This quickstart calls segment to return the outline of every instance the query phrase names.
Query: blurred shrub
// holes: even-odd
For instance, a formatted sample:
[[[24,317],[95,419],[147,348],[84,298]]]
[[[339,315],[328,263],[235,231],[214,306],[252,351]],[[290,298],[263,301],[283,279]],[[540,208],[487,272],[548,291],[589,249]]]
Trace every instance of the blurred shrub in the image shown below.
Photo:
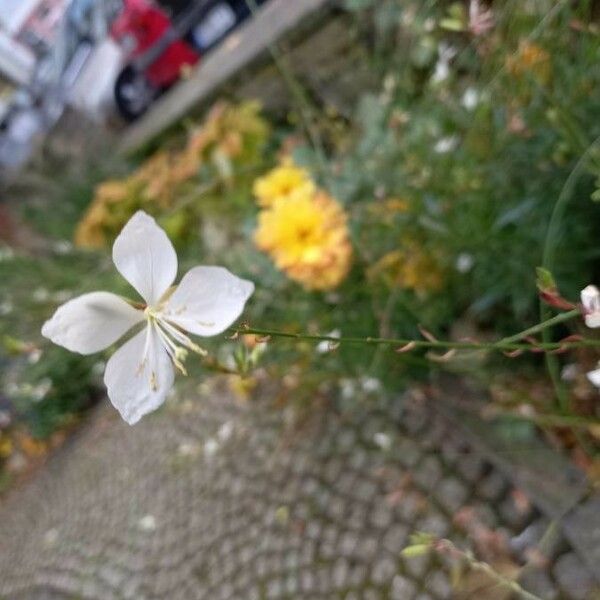
[[[91,405],[100,388],[97,373],[94,372],[94,365],[99,359],[64,352],[59,347],[48,347],[43,354],[43,360],[32,361],[25,359],[18,369],[4,385],[4,393],[11,398],[17,419],[28,428],[32,436],[39,438],[47,438],[58,429],[72,423],[75,417]]]
[[[259,113],[260,107],[256,102],[247,102],[236,106],[222,102],[214,106],[202,124],[189,130],[185,147],[177,150],[160,150],[147,159],[139,168],[126,178],[104,182],[97,187],[94,199],[76,230],[75,241],[78,246],[100,248],[111,242],[133,213],[141,209],[158,217],[170,236],[176,240],[185,238],[194,219],[190,218],[198,208],[196,201],[202,197],[203,202],[208,202],[206,195],[222,194],[224,190],[234,188],[240,197],[248,197],[248,190],[243,191],[249,184],[248,173],[260,162],[269,127]]]

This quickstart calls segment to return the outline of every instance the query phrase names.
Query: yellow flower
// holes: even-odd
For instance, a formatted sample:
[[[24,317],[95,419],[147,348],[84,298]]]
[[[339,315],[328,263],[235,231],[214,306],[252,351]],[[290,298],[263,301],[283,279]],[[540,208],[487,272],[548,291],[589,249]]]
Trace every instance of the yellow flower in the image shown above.
[[[13,444],[10,438],[0,433],[0,458],[3,459],[8,458],[12,452],[13,448]]]
[[[522,76],[529,72],[533,74],[540,82],[545,83],[549,79],[551,72],[550,56],[548,52],[535,43],[525,40],[520,42],[516,54],[506,59],[506,68],[509,73],[517,77]]]
[[[271,207],[262,211],[259,215],[259,222],[254,238],[258,248],[268,253],[274,261],[277,267],[283,271],[292,279],[303,285],[306,289],[325,290],[334,288],[347,276],[353,256],[346,223],[347,218],[341,206],[332,198],[320,190],[315,194],[295,194],[291,197],[277,199]]]
[[[369,269],[368,276],[373,277],[380,276],[391,287],[399,287],[412,290],[419,296],[424,296],[431,292],[437,291],[443,286],[443,273],[438,263],[433,256],[423,250],[414,242],[408,242],[403,249],[395,250],[384,255]]]
[[[263,177],[257,179],[254,184],[253,191],[259,205],[265,207],[271,206],[277,199],[286,199],[297,196],[309,196],[315,192],[315,186],[307,171],[295,165],[289,159],[284,161],[281,165],[273,169]]]

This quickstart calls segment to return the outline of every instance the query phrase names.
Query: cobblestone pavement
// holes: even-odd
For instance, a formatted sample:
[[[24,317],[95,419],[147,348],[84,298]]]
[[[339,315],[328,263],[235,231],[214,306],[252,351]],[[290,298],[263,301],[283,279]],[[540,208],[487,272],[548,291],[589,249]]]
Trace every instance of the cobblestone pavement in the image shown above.
[[[343,415],[330,408],[303,426],[286,424],[286,412],[253,405],[239,406],[217,388],[211,392],[179,394],[194,400],[168,402],[168,407],[131,428],[119,421],[111,410],[103,406],[77,437],[57,454],[39,476],[12,495],[0,510],[0,599],[112,599],[253,600],[270,599],[419,600],[508,598],[486,582],[464,575],[462,593],[452,589],[452,568],[445,559],[430,555],[409,559],[399,557],[411,532],[426,531],[452,539],[459,547],[470,548],[503,571],[529,561],[521,582],[542,598],[597,599],[590,571],[559,531],[540,553],[534,546],[548,530],[548,520],[490,464],[481,459],[436,413],[423,406],[397,402],[387,407],[364,402],[365,408]]]

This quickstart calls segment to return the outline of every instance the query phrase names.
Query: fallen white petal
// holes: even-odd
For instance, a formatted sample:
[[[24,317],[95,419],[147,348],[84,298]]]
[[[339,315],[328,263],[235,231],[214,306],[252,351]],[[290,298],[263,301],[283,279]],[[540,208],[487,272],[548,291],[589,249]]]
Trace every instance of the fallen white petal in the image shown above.
[[[174,369],[171,361],[160,341],[154,327],[147,327],[118,349],[107,363],[104,379],[110,400],[120,413],[123,419],[131,425],[139,421],[142,416],[158,408],[164,401],[174,382]]]
[[[203,336],[211,336],[219,334],[229,327],[241,314],[247,300],[254,291],[254,283],[235,276],[225,268],[213,266],[200,266],[192,269],[184,276],[181,282],[168,301],[162,312],[163,316],[178,326],[192,333]]]
[[[136,310],[123,299],[109,292],[92,292],[73,299],[58,308],[50,320],[45,323],[42,328],[42,334],[53,342],[66,348],[71,351],[83,354],[91,354],[106,348],[115,342],[132,327],[143,319],[143,311]]]
[[[113,260],[116,267],[126,280],[133,286],[149,305],[155,305],[161,297],[174,282],[177,272],[177,257],[173,246],[165,233],[156,223],[154,219],[143,211],[137,211],[123,228],[113,245]]]

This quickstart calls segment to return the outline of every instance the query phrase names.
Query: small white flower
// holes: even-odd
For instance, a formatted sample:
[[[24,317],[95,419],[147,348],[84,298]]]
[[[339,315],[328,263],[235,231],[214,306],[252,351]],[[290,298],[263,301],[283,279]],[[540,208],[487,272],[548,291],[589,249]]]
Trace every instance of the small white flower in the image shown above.
[[[317,344],[316,348],[316,352],[320,354],[325,354],[331,351],[333,347],[337,343],[330,340],[322,340]],[[341,334],[340,330],[336,329],[326,334],[328,337],[339,338]]]
[[[217,433],[217,437],[221,442],[225,442],[230,439],[233,433],[234,427],[232,422],[227,421],[220,427]]]
[[[37,348],[33,348],[27,355],[27,359],[30,365],[31,364],[37,364],[41,358],[43,353],[41,349]]]
[[[35,289],[32,296],[34,301],[37,303],[41,303],[46,302],[49,298],[50,295],[48,290],[42,287]]]
[[[474,264],[474,260],[473,256],[467,253],[460,253],[457,258],[455,265],[458,272],[463,274],[469,272],[472,268]]]
[[[65,255],[70,253],[73,249],[73,244],[66,240],[59,240],[53,245],[53,249],[56,254]]]
[[[49,378],[43,378],[40,383],[33,387],[31,391],[31,395],[34,402],[39,402],[45,398],[50,391],[52,387],[52,380]]]
[[[138,522],[138,526],[141,531],[150,532],[155,530],[157,525],[155,517],[152,514],[148,514],[140,518]]]
[[[443,154],[448,153],[456,149],[458,145],[459,141],[458,136],[448,136],[440,139],[435,143],[434,147],[434,151],[439,154]]]
[[[600,327],[600,292],[596,286],[592,285],[589,285],[581,291],[581,300],[584,311],[584,317],[586,325],[591,328],[596,328]]]
[[[381,388],[381,383],[379,379],[372,377],[362,377],[360,381],[363,391],[367,393],[373,393],[378,392]]]
[[[373,440],[376,445],[383,450],[387,451],[391,449],[392,445],[392,440],[389,434],[382,432],[378,432],[373,435]]]
[[[113,260],[117,269],[145,300],[145,305],[138,309],[117,295],[101,291],[84,294],[59,307],[42,329],[42,334],[55,343],[75,352],[87,355],[103,350],[114,343],[135,326],[143,323],[144,327],[115,352],[107,363],[104,378],[110,400],[127,423],[133,424],[146,414],[158,408],[164,401],[174,381],[174,366],[185,374],[183,363],[189,350],[204,353],[183,331],[206,337],[220,334],[239,317],[254,288],[254,283],[239,278],[224,268],[213,266],[197,266],[187,272],[177,287],[171,288],[177,273],[177,256],[169,239],[153,218],[139,210],[124,227],[113,245]]]
[[[220,445],[218,441],[213,438],[209,438],[204,444],[204,453],[207,458],[214,456],[218,450]]]
[[[600,388],[600,364],[599,362],[598,368],[594,370],[587,373],[587,377],[590,382],[596,387]]]
[[[478,105],[480,98],[479,92],[474,88],[470,87],[465,90],[462,99],[462,105],[468,110],[473,110]]]
[[[561,372],[561,380],[570,382],[574,381],[579,373],[579,368],[577,364],[573,363],[569,363],[564,366]]]
[[[438,60],[435,66],[434,74],[432,76],[432,81],[435,83],[441,83],[449,77],[450,73],[450,63],[457,53],[456,49],[445,42],[441,42],[438,48]]]

